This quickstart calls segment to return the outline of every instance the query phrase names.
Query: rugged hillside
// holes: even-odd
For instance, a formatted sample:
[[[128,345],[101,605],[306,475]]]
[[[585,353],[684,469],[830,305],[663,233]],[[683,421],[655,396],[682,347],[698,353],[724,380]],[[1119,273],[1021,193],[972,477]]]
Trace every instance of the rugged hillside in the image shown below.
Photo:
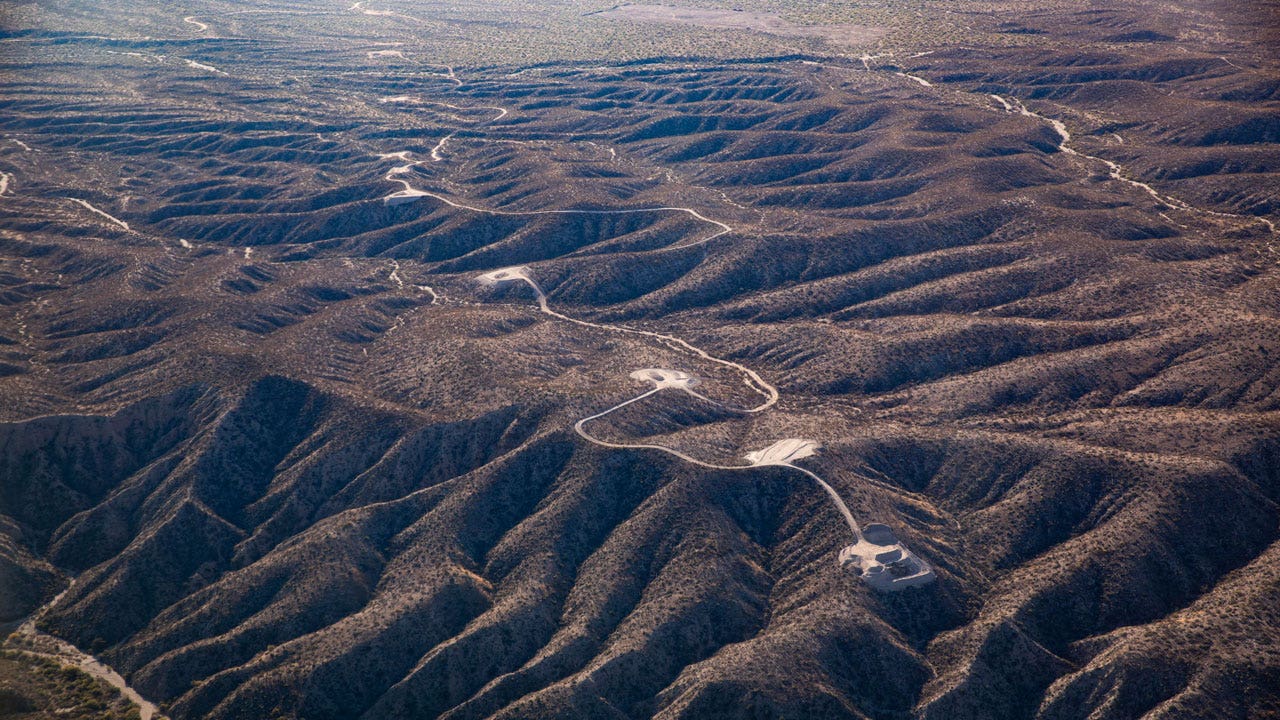
[[[570,4],[515,10],[303,3],[183,8],[64,2],[13,14],[4,38],[0,163],[0,622],[39,614],[39,627],[101,657],[174,718],[601,717],[1097,718],[1266,716],[1280,711],[1280,622],[1273,604],[1280,509],[1280,290],[1277,61],[1267,5],[1102,8],[923,6],[940,17],[934,35],[902,16],[855,48],[826,39],[666,26],[641,42],[644,24],[573,13],[607,9]],[[938,573],[934,584],[879,594],[835,564],[849,531],[821,488],[789,467],[745,467],[742,455],[788,437],[817,439],[824,451],[800,464],[828,481],[862,521],[884,522]],[[580,60],[549,40],[522,62],[500,38],[622,23],[610,59]],[[697,394],[651,389],[630,372],[671,367],[700,377]],[[505,282],[482,276],[510,265],[527,269]],[[709,33],[705,54],[675,52]]]

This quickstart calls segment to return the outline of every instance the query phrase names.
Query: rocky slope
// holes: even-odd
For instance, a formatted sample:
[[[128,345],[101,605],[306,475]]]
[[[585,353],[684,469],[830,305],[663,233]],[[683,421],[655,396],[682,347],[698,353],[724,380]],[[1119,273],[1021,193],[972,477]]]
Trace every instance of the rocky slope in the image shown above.
[[[979,45],[785,49],[770,57],[652,57],[635,61],[448,65],[429,7],[263,6],[260,28],[223,9],[132,8],[109,28],[67,3],[7,34],[0,132],[0,398],[0,622],[24,617],[74,579],[40,626],[105,659],[174,718],[599,717],[1099,718],[1268,716],[1280,702],[1280,638],[1274,602],[1280,491],[1280,256],[1275,245],[1277,65],[1260,5],[1233,12],[1188,1],[1173,20],[1142,7],[1080,11],[1038,3],[1014,25],[997,5],[971,18]],[[654,451],[598,448],[572,432],[574,422],[643,392],[630,371],[667,366],[700,375],[706,396],[733,408],[759,401],[738,374],[671,341],[608,327],[667,333],[752,369],[782,392],[778,406],[751,416],[664,391],[601,419],[592,431],[615,442],[656,442],[719,465],[785,437],[815,437],[825,450],[804,464],[829,481],[862,519],[885,522],[939,573],[938,583],[902,594],[878,595],[835,566],[848,532],[820,489],[788,469],[709,470]],[[601,325],[593,328],[541,313],[529,286],[478,284],[480,272],[525,264],[556,311]],[[389,205],[400,184],[431,195]]]

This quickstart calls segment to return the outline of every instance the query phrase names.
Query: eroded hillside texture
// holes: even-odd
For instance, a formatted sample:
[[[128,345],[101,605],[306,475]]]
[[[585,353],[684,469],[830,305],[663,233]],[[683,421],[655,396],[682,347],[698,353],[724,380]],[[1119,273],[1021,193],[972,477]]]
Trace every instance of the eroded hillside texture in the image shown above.
[[[1265,0],[799,3],[613,5],[611,0],[486,0],[44,1],[0,3],[0,612],[13,654],[95,655],[167,718],[507,718],[1183,719],[1280,717],[1280,9]],[[931,584],[881,592],[836,563],[851,531],[824,489],[793,466],[746,463],[743,456],[785,438],[814,439],[823,449],[794,463],[825,480],[862,523],[883,523],[936,574]],[[645,367],[681,371],[671,386],[630,374]]]

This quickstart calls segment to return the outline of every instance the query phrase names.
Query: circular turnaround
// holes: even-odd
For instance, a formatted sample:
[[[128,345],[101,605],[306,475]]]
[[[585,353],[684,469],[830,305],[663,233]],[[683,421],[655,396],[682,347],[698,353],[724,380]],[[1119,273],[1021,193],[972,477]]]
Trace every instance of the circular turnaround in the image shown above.
[[[634,371],[629,375],[633,379],[654,384],[656,388],[661,389],[669,388],[684,389],[694,387],[701,382],[698,377],[689,373],[677,370],[656,368],[647,368]]]

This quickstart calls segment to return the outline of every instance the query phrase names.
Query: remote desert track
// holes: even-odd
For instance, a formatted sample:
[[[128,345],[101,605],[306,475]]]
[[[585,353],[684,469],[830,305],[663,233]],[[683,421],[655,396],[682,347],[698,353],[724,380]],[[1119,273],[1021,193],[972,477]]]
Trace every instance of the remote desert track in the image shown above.
[[[10,632],[3,661],[37,679],[40,657],[82,668],[151,716],[174,718],[870,718],[890,720],[1269,717],[1280,705],[1277,543],[1280,538],[1280,104],[1275,13],[1264,3],[982,4],[929,0],[921,6],[700,7],[310,1],[168,5],[55,1],[11,8],[0,46],[0,620]],[[37,681],[0,679],[0,690],[51,713],[72,703]]]

